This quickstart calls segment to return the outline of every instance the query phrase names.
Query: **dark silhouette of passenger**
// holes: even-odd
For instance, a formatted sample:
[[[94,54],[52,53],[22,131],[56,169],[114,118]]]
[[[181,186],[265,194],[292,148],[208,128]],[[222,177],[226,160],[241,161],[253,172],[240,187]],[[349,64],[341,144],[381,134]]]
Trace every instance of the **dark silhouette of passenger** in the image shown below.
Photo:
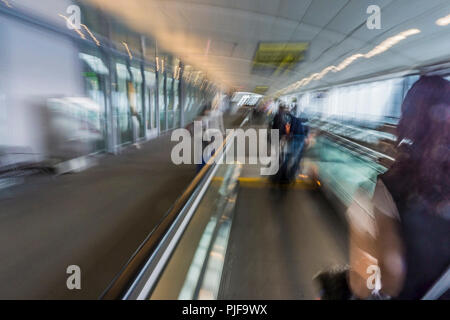
[[[367,228],[368,223],[358,223],[356,217],[350,227],[350,266],[349,282],[353,293],[360,298],[366,298],[374,293],[367,288],[368,275],[367,271],[371,264],[379,267],[381,279],[378,294],[382,297],[390,297],[400,299],[421,299],[448,269],[450,264],[450,120],[450,82],[438,76],[422,76],[410,89],[402,105],[402,116],[397,128],[398,144],[398,153],[394,165],[384,174],[379,176],[372,200],[373,210],[373,226]],[[450,298],[448,287],[444,298]]]
[[[450,260],[450,112],[450,82],[438,76],[422,76],[410,89],[402,105],[402,116],[397,128],[397,156],[394,165],[385,173],[378,177],[373,197],[369,199],[360,189],[355,196],[355,200],[347,212],[350,236],[350,267],[343,269],[337,269],[320,273],[316,278],[322,290],[322,298],[341,299],[394,299],[411,300],[420,299],[429,294],[436,283],[442,281],[449,270]],[[448,279],[443,291],[429,298],[438,299],[450,299]],[[342,279],[347,279],[348,287],[343,287]]]
[[[272,121],[272,123],[271,128],[274,129],[279,130],[280,134],[280,136],[279,134],[280,139],[288,135],[288,129],[290,118],[287,108],[282,102],[279,106],[278,111],[274,117]]]
[[[282,103],[279,113],[274,117],[272,128],[280,130],[280,137],[282,149],[286,151],[280,151],[280,168],[276,177],[276,182],[285,183],[291,183],[295,181],[296,175],[300,168],[301,155],[302,156],[306,138],[308,133],[308,130],[304,123],[307,119],[302,119],[298,113],[296,105],[289,111]]]
[[[284,183],[288,182],[287,172],[287,168],[289,160],[290,160],[288,144],[289,143],[291,123],[291,116],[285,104],[280,103],[279,108],[277,113],[274,117],[272,121],[271,128],[275,130],[279,130],[280,147],[279,156],[279,169],[276,175],[272,176],[273,182],[280,182]]]
[[[295,113],[291,111],[291,126],[290,130],[289,153],[290,157],[288,165],[286,174],[289,182],[293,182],[296,178],[296,176],[300,168],[301,157],[302,157],[305,145],[305,140],[308,134],[308,130],[305,124],[306,120],[297,115],[297,111],[295,107]]]

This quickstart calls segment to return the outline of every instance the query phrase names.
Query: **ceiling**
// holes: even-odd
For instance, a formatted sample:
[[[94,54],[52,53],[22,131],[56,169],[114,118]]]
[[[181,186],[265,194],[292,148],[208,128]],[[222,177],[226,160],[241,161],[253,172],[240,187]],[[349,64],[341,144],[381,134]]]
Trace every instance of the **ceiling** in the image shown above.
[[[390,70],[404,70],[428,63],[450,59],[450,25],[438,26],[435,21],[450,14],[450,2],[446,0],[113,0],[86,0],[99,6],[125,21],[129,26],[139,31],[153,36],[161,47],[206,73],[210,79],[223,85],[243,91],[251,91],[258,86],[269,86],[269,93],[273,93],[332,65],[337,65],[351,55],[369,52],[385,40],[406,30],[417,29],[421,31],[403,39],[385,51],[370,58],[359,58],[341,71],[327,73],[319,80],[315,79],[303,85],[303,89],[323,86]],[[291,70],[275,75],[255,74],[252,70],[252,62],[259,42],[310,42],[304,60]],[[378,4],[381,9],[381,30],[369,30],[366,25],[368,5]]]

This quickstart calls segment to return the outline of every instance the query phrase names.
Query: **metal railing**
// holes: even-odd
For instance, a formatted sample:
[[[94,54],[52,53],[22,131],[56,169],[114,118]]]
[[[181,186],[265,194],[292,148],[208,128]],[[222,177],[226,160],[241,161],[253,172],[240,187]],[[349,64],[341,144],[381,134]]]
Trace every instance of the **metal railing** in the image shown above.
[[[324,135],[337,144],[347,149],[351,153],[357,156],[367,158],[376,163],[380,164],[384,166],[388,166],[392,165],[395,159],[389,155],[383,153],[374,149],[368,147],[356,142],[349,139],[341,135],[335,133],[329,130],[321,128],[321,127],[314,124],[310,124],[310,126],[319,132]]]
[[[160,222],[146,238],[112,282],[99,298],[102,299],[111,300],[115,299],[134,300],[134,299],[141,300],[148,298],[151,294],[161,275],[176,246],[213,178],[219,166],[217,165],[228,149],[232,144],[235,134],[231,132],[225,139],[221,147],[215,153],[198,174]],[[246,121],[248,114],[245,114],[241,127]]]

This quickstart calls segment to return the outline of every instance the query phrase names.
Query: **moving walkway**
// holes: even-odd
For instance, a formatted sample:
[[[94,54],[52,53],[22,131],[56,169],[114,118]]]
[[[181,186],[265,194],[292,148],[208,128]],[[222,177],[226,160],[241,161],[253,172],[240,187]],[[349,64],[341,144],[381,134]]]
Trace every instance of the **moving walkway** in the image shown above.
[[[331,266],[346,264],[348,260],[347,251],[346,224],[320,191],[319,183],[311,177],[301,174],[293,185],[285,186],[272,185],[267,178],[259,176],[259,166],[239,163],[229,164],[216,164],[211,160],[203,169],[159,225],[136,252],[102,297],[108,299],[312,299],[319,295],[312,279],[320,271]],[[231,146],[229,138],[224,146],[225,152]]]

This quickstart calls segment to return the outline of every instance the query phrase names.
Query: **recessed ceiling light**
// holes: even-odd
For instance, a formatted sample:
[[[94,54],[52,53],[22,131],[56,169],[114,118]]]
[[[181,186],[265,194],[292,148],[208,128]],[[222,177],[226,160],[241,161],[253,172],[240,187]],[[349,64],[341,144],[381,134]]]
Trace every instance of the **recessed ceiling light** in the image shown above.
[[[446,26],[450,24],[450,15],[446,15],[448,16],[441,18],[436,21],[436,24],[440,26]]]

